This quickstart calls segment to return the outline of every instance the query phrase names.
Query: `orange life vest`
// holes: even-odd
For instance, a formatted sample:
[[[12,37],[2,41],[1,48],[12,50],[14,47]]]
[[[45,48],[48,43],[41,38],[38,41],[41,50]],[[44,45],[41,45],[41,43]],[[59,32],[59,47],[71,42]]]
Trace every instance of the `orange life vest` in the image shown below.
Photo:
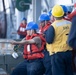
[[[21,23],[18,29],[17,33],[20,35],[25,35],[26,37],[27,34],[26,29],[25,31],[26,25],[25,23],[25,25],[22,23]],[[23,29],[23,30],[22,31],[22,29]]]
[[[67,15],[64,19],[70,21],[72,21],[72,19],[75,15],[76,17],[76,10],[74,10],[74,11]]]
[[[48,22],[43,28],[41,26],[40,29],[41,33],[43,33],[50,27],[51,23],[52,22]]]
[[[73,17],[76,16],[76,10],[75,10],[69,14],[68,17],[69,18],[72,20]]]
[[[31,60],[32,59],[43,58],[44,56],[45,55],[41,52],[45,49],[44,48],[46,42],[44,37],[40,34],[34,34],[31,36],[26,36],[26,40],[28,40],[33,39],[33,38],[38,36],[38,38],[39,36],[42,41],[42,45],[41,48],[38,48],[36,44],[29,44],[31,45],[28,44],[24,46],[24,53],[23,57],[26,59]],[[28,51],[27,47],[30,46],[30,50]]]

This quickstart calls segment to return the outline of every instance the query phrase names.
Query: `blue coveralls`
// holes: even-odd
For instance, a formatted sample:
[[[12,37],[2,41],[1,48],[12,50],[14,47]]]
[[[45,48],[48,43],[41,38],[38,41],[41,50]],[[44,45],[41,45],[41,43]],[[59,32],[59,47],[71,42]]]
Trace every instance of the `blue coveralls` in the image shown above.
[[[51,55],[50,57],[48,50],[47,52],[46,47],[44,51],[43,49],[44,57],[42,60],[43,64],[45,68],[45,75],[52,75],[51,66]],[[46,35],[47,31],[47,30],[43,33]]]
[[[43,59],[28,60],[25,59],[23,62],[19,63],[16,67],[12,72],[11,75],[43,75],[44,73],[44,68],[41,60]]]
[[[68,51],[64,52],[59,52],[55,54],[54,53],[51,57],[52,71],[52,75],[73,75],[71,64],[72,62],[72,52],[71,51]],[[53,27],[54,26],[50,26],[50,27],[47,32],[46,36],[46,40],[48,44],[52,44],[53,41],[55,36],[55,31]]]
[[[74,55],[73,56],[75,56],[75,57],[73,57],[74,61],[73,61],[75,65],[72,66],[75,66],[74,71],[76,73],[76,16],[75,15],[72,19],[72,24],[69,35],[68,39],[67,43],[68,41],[69,46],[70,46],[74,49],[74,53],[73,51]]]

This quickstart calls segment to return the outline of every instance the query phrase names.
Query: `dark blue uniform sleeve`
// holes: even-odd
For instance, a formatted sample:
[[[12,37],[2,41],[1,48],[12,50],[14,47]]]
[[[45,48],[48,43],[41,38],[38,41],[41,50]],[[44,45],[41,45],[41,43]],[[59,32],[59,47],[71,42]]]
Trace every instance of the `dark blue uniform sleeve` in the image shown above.
[[[68,41],[67,41],[69,45],[70,46],[75,49],[76,49],[76,16],[74,16],[72,20],[72,24],[71,29],[69,34]]]
[[[45,35],[46,41],[49,45],[50,44],[52,43],[54,39],[55,33],[53,26],[50,26],[48,30],[47,30]]]

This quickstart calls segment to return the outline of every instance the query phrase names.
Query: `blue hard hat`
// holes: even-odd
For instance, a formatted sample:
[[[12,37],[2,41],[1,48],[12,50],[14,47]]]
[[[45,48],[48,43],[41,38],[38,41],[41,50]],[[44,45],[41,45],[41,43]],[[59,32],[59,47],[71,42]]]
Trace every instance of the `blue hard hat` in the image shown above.
[[[21,20],[23,20],[27,21],[27,19],[25,17]]]
[[[53,10],[51,10],[47,13],[50,17],[52,15],[51,11]]]
[[[50,20],[50,18],[48,14],[41,14],[39,17],[39,21],[43,21]]]
[[[64,13],[68,12],[67,6],[63,5],[59,5],[63,8],[64,12]]]
[[[35,30],[39,28],[38,26],[39,25],[34,22],[29,22],[26,27],[25,30],[34,30],[35,28]]]

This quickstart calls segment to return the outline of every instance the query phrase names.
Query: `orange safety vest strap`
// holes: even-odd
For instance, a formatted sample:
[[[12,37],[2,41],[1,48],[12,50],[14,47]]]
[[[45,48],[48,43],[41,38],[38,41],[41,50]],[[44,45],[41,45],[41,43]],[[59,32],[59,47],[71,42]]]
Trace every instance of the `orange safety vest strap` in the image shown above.
[[[41,34],[35,34],[31,36],[26,36],[26,40],[32,39],[33,38],[37,36],[39,36],[40,37],[42,41],[42,45],[41,48],[39,48],[35,45],[37,44],[31,44],[30,47],[30,51],[28,53],[27,49],[27,45],[25,45],[24,51],[23,55],[24,53],[24,58],[30,59],[43,58],[44,57],[44,53],[43,55],[42,50],[44,50],[44,46],[46,42],[45,41],[45,40],[42,36]],[[34,50],[33,51],[33,49],[34,49]]]

